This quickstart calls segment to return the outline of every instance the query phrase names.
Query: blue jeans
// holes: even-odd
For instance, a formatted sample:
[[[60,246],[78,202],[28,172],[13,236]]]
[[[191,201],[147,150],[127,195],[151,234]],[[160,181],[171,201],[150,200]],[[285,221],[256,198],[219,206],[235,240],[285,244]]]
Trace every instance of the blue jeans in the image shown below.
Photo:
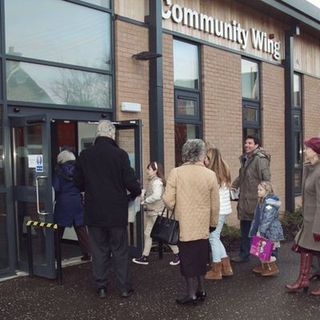
[[[240,220],[240,229],[241,237],[240,246],[240,250],[239,255],[242,259],[247,260],[249,259],[250,255],[251,238],[249,237],[249,233],[251,226],[251,221],[245,220]]]
[[[225,221],[225,215],[219,215],[218,223],[216,229],[212,232],[210,233],[209,238],[210,246],[211,244],[212,260],[214,262],[221,262],[221,258],[223,258],[227,257],[227,254],[224,246],[220,239],[220,235]]]

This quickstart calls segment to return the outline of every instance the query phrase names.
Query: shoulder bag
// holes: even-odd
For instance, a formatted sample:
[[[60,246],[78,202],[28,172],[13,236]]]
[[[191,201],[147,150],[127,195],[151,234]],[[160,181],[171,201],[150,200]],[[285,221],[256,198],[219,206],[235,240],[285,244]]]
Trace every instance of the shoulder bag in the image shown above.
[[[179,237],[179,222],[175,220],[175,217],[174,210],[172,211],[170,217],[169,215],[169,211],[165,208],[164,208],[161,215],[157,216],[157,218],[151,231],[150,237],[154,239],[154,240],[161,241],[168,244],[175,245],[178,243]]]

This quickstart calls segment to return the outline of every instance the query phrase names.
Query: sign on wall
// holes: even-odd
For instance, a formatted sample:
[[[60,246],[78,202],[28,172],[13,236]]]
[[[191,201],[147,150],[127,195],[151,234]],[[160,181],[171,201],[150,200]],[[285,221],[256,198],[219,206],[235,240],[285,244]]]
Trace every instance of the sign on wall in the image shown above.
[[[249,29],[243,28],[240,23],[235,20],[229,21],[224,21],[197,11],[193,9],[174,4],[172,0],[163,0],[162,17],[165,21],[170,19],[177,24],[181,24],[199,31],[210,34],[216,37],[239,44],[240,49],[245,50],[250,46],[254,49],[271,55],[274,60],[279,61],[281,60],[281,42],[273,39],[273,35],[269,35],[267,32],[261,31],[253,27]]]

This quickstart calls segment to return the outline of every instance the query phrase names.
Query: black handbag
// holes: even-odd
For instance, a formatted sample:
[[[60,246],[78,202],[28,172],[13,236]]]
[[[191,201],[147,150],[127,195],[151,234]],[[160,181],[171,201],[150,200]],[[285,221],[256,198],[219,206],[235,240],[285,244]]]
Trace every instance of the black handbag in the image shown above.
[[[179,222],[175,220],[174,209],[169,217],[169,211],[165,207],[161,215],[157,216],[157,218],[151,231],[150,237],[158,241],[162,241],[168,244],[175,245],[178,243],[179,237]]]

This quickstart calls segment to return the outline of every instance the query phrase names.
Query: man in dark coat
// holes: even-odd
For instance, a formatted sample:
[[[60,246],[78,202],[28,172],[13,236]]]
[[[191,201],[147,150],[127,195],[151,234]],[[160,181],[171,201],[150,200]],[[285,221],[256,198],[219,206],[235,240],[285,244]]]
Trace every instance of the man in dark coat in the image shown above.
[[[107,290],[107,275],[110,270],[110,259],[113,259],[114,270],[116,274],[119,288],[121,292],[121,297],[129,297],[133,292],[129,279],[128,270],[129,265],[128,256],[128,240],[127,235],[128,213],[128,199],[133,199],[141,194],[141,188],[130,165],[128,154],[123,150],[119,148],[115,142],[115,127],[109,120],[103,120],[98,123],[97,129],[96,138],[93,146],[87,149],[82,151],[77,161],[74,176],[75,183],[81,190],[85,192],[85,210],[84,221],[88,228],[92,255],[93,273],[95,280],[99,297],[105,298]],[[127,196],[128,191],[131,193]]]
[[[270,170],[270,157],[260,146],[260,142],[258,138],[253,136],[246,136],[244,147],[245,152],[240,158],[241,166],[239,170],[239,175],[232,184],[232,189],[239,189],[240,193],[237,209],[240,222],[241,239],[239,256],[230,259],[234,262],[245,262],[249,260],[250,252],[250,247],[251,241],[249,237],[249,233],[254,214],[255,208],[258,200],[257,189],[258,185],[263,181],[270,181],[271,177]]]

